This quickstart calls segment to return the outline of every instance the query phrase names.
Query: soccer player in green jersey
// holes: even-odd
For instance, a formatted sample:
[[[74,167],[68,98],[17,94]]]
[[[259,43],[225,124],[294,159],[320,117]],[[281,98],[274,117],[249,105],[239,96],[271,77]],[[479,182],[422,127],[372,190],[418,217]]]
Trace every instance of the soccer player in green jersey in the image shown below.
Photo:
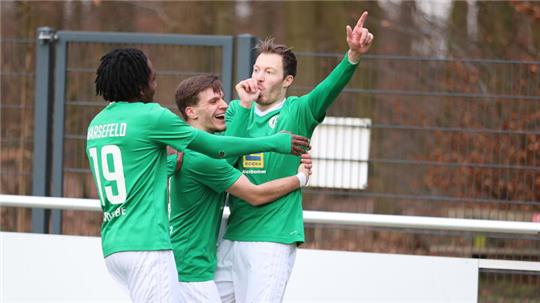
[[[351,78],[362,55],[367,52],[373,41],[373,35],[363,26],[368,12],[364,12],[354,28],[346,26],[346,39],[349,49],[343,59],[327,77],[310,92],[303,96],[287,96],[287,90],[293,82],[296,74],[296,57],[287,46],[274,44],[273,39],[264,40],[257,46],[258,56],[253,68],[252,77],[239,83],[236,88],[241,100],[231,101],[225,118],[233,124],[226,126],[231,134],[248,137],[257,137],[273,134],[284,130],[310,137],[318,124],[322,122],[328,109]],[[281,302],[294,263],[297,245],[304,241],[304,231],[301,198],[301,190],[298,189],[266,205],[255,207],[239,197],[231,197],[229,204],[231,212],[223,242],[218,249],[218,267],[215,274],[215,280],[223,302]],[[299,162],[298,158],[269,152],[246,155],[239,159],[238,167],[254,184],[258,184],[293,174]],[[255,101],[254,106],[250,106],[250,101]],[[238,119],[240,115],[248,118]]]
[[[135,49],[116,49],[103,56],[97,70],[96,93],[110,103],[95,116],[88,127],[86,151],[103,210],[103,221],[101,230],[102,248],[106,265],[112,276],[124,286],[134,302],[172,302],[177,300],[177,276],[169,233],[169,223],[167,209],[167,186],[166,146],[170,145],[179,150],[187,148],[215,157],[222,157],[260,151],[275,151],[283,153],[301,153],[308,140],[298,136],[283,134],[258,141],[241,138],[214,136],[191,127],[170,111],[152,102],[156,88],[156,74],[151,62],[142,51]]]
[[[171,238],[178,274],[180,294],[184,302],[201,303],[221,302],[219,294],[213,279],[216,265],[217,240],[227,191],[255,206],[262,205],[294,190],[306,183],[310,173],[311,163],[300,165],[297,175],[282,178],[258,185],[253,184],[239,171],[232,166],[224,159],[214,159],[197,152],[186,149],[183,154],[182,165],[178,172],[173,175],[170,182],[170,214]],[[223,99],[223,91],[218,77],[209,74],[196,76],[183,80],[177,88],[175,100],[180,113],[186,122],[196,128],[211,133],[225,131],[225,115],[228,105]],[[175,168],[178,156],[174,154],[168,158],[169,168]]]

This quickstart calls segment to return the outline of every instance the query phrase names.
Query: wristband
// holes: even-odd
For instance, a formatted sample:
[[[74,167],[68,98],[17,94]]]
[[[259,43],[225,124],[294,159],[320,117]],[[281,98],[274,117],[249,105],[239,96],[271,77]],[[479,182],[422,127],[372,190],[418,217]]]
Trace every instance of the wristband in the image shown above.
[[[349,57],[349,54],[350,50],[346,52],[347,61],[352,65],[356,65],[360,62],[361,58],[357,58],[359,59],[355,62],[351,61]]]
[[[296,174],[296,176],[298,179],[300,183],[300,187],[304,187],[306,186],[308,182],[308,178],[304,173],[300,172]]]

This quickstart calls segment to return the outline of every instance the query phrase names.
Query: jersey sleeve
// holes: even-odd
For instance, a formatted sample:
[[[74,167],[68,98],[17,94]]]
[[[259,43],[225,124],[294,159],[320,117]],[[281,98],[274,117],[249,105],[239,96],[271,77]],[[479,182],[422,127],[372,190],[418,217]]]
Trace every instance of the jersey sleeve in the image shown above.
[[[162,113],[160,114],[156,124],[149,134],[149,138],[154,141],[164,145],[169,145],[179,151],[183,151],[188,147],[193,150],[218,159],[259,152],[270,151],[286,154],[290,153],[292,148],[292,143],[290,135],[282,133],[276,134],[271,136],[255,138],[242,138],[226,136],[213,135],[191,127],[168,109],[162,108]]]
[[[221,193],[225,191],[235,183],[240,177],[242,175],[240,171],[234,168],[223,159],[214,159],[200,154],[199,156],[190,158],[191,162],[190,167],[191,173],[196,177],[199,182],[217,193]]]
[[[162,112],[159,117],[152,131],[149,135],[150,139],[165,145],[169,145],[177,150],[182,151],[195,139],[197,138],[200,132],[189,125],[168,109],[162,108]]]
[[[279,152],[277,153],[288,154],[291,152],[292,146],[291,135],[284,133],[280,133],[269,136],[254,138],[241,138],[237,137],[212,135],[202,131],[198,131],[196,138],[187,146],[193,150],[218,159],[244,155],[247,154],[268,151]]]
[[[351,64],[348,59],[347,55],[345,55],[341,62],[337,65],[331,73],[309,93],[303,97],[307,103],[307,107],[315,119],[320,123],[324,118],[328,109],[350,80],[352,77],[356,68],[357,64]]]

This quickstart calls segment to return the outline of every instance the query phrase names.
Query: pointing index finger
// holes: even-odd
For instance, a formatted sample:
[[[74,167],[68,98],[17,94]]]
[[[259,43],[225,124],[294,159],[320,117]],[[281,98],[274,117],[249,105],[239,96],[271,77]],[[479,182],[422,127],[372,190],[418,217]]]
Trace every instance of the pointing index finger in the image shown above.
[[[368,15],[368,12],[366,11],[365,10],[359,19],[356,25],[356,27],[363,28]]]

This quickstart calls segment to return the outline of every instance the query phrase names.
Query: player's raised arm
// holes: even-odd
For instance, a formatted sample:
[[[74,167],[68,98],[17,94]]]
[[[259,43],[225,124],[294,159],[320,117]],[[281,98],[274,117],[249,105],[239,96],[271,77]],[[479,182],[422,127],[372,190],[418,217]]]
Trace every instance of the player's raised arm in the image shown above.
[[[372,44],[374,37],[364,25],[368,17],[368,13],[364,11],[353,29],[348,24],[346,27],[346,39],[349,49],[346,56],[327,77],[310,92],[306,95],[308,104],[313,115],[318,121],[322,121],[328,109],[350,80],[362,55],[367,52]]]

